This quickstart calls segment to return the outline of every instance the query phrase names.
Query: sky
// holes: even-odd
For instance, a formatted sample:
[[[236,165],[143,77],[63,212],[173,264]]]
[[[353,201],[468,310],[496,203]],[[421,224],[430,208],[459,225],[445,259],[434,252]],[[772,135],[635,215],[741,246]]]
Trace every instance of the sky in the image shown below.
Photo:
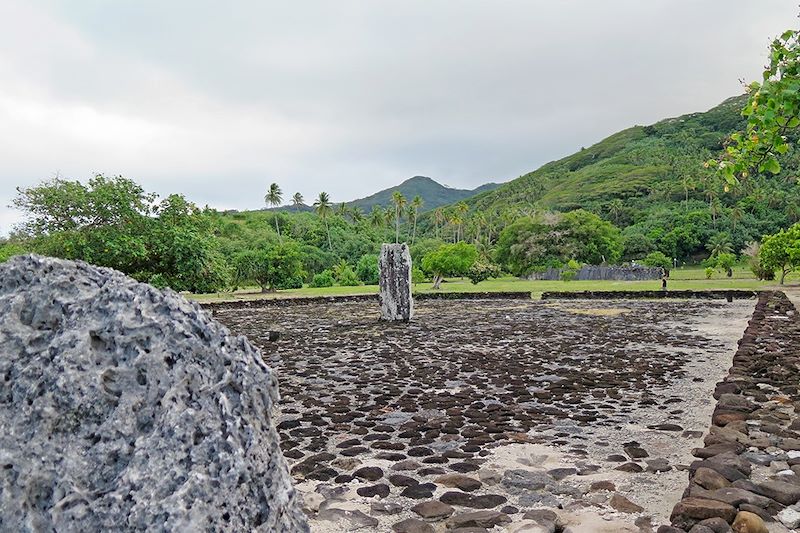
[[[785,29],[797,27],[798,0],[394,0],[279,1],[143,0],[0,0],[0,234],[7,233],[22,215],[9,207],[18,187],[29,187],[56,176],[83,181],[95,174],[122,175],[159,194],[181,193],[196,203],[223,209],[259,209],[269,183],[278,182],[286,200],[300,191],[309,203],[323,189],[337,202],[362,197],[418,174],[457,188],[474,188],[486,182],[510,180],[632,125],[707,109],[744,90],[741,81],[757,79],[766,61],[768,42]]]

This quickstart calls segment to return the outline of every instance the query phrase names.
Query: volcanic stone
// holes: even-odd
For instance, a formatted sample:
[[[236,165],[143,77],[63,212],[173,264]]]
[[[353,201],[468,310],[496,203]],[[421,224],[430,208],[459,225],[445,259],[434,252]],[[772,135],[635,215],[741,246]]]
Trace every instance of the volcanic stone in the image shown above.
[[[465,492],[470,492],[479,489],[483,484],[478,480],[468,476],[460,474],[446,474],[435,479],[434,482],[440,485],[451,488],[457,488]]]
[[[420,503],[411,508],[411,511],[426,519],[440,519],[448,517],[453,514],[454,508],[451,506],[436,500],[432,500]]]
[[[0,496],[1,528],[9,531],[216,530],[309,531],[293,487],[270,414],[277,402],[277,379],[245,337],[235,337],[192,302],[171,291],[161,291],[109,269],[39,256],[19,256],[0,265],[0,368],[7,382],[0,395],[0,441],[5,480]]]

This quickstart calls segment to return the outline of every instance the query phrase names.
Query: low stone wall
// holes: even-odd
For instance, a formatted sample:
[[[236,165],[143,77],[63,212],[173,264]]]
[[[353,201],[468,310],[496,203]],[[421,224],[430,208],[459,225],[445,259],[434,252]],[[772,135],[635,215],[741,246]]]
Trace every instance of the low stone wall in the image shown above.
[[[556,299],[598,299],[603,300],[620,299],[726,299],[730,301],[734,299],[754,299],[760,294],[756,291],[744,290],[706,290],[702,291],[684,290],[676,290],[662,291],[658,290],[642,291],[630,291],[578,291],[574,292],[560,291],[554,291],[544,292],[541,297],[543,300]]]
[[[626,281],[639,281],[660,279],[663,275],[662,267],[633,266],[631,267],[592,265],[586,265],[577,270],[574,280],[603,280]],[[562,272],[566,269],[551,268],[546,271],[529,275],[527,279],[534,280],[560,280]]]
[[[697,460],[689,466],[690,483],[681,500],[674,508],[671,517],[672,526],[661,526],[658,533],[675,533],[687,531],[700,531],[698,523],[712,531],[728,531],[724,522],[732,525],[734,531],[767,531],[765,523],[776,521],[793,530],[800,525],[800,398],[800,317],[791,302],[780,292],[762,292],[748,326],[741,340],[728,376],[716,386],[714,397],[718,401],[704,447],[692,451]],[[784,531],[776,523],[768,531]]]
[[[208,309],[217,309],[254,308],[272,306],[283,307],[287,306],[344,302],[369,301],[373,300],[378,303],[378,294],[363,295],[321,296],[307,297],[271,298],[201,303],[201,306]],[[531,293],[527,291],[507,291],[503,292],[436,292],[413,294],[414,300],[431,300],[435,299],[462,300],[501,299],[505,300],[522,299],[531,299]]]

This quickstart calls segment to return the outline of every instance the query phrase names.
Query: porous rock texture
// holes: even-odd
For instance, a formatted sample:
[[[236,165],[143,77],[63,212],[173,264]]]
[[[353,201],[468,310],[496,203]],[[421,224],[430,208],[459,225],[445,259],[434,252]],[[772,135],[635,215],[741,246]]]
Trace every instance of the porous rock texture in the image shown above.
[[[35,256],[21,256],[0,266],[0,428],[0,531],[307,531],[269,413],[277,399],[277,381],[255,348],[214,321],[196,305],[170,291],[160,291],[114,271],[85,264]]]
[[[412,262],[408,246],[404,244],[383,244],[379,261],[379,269],[380,275],[379,279],[381,311],[381,319],[389,321],[408,321],[413,317],[412,278]]]

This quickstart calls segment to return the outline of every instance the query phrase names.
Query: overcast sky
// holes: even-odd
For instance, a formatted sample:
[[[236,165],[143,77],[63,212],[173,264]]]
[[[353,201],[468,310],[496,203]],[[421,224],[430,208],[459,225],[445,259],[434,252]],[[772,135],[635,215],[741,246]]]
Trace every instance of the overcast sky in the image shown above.
[[[8,207],[17,186],[28,186],[55,175],[83,181],[95,173],[121,174],[162,195],[179,191],[195,202],[221,208],[259,208],[268,183],[278,181],[287,199],[298,190],[310,201],[322,189],[340,202],[364,196],[415,175],[427,175],[453,187],[472,188],[488,181],[505,181],[587,146],[620,129],[710,107],[743,90],[739,79],[755,80],[765,63],[769,39],[797,24],[798,0],[484,0],[323,1],[85,0],[0,0],[0,234],[20,217]]]

